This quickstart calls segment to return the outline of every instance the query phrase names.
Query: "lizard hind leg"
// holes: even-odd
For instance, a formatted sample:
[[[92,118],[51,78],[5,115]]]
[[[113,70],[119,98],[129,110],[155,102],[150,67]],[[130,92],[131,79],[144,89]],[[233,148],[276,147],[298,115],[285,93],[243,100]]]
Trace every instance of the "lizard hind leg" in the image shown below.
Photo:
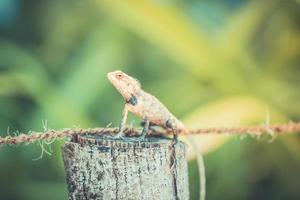
[[[143,128],[143,129],[141,133],[141,136],[137,139],[140,141],[145,141],[147,134],[149,130],[150,125],[150,121],[147,119],[146,119],[142,122]]]
[[[158,130],[154,129],[158,126],[157,125],[153,123],[149,122],[149,126],[148,130],[151,131],[155,132],[156,131]],[[146,122],[145,120],[144,120],[140,122],[140,127],[141,125],[144,129]]]
[[[172,120],[171,121],[170,119],[166,121],[166,127],[171,129],[173,132],[173,139],[175,143],[177,143],[178,137],[178,132],[177,128],[175,124]]]

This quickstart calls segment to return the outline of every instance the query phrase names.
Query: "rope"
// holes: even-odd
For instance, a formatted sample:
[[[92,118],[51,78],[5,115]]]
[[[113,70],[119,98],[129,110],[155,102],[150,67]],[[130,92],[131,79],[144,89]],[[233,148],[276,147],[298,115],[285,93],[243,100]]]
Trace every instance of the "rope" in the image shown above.
[[[191,134],[208,134],[212,133],[219,134],[225,133],[232,134],[266,134],[264,133],[271,134],[280,134],[296,132],[300,132],[300,122],[294,123],[295,122],[292,122],[284,124],[266,125],[253,126],[233,127],[225,127],[213,128],[215,127],[209,128],[204,128],[190,131]]]
[[[50,141],[62,138],[69,137],[73,135],[96,134],[100,135],[103,134],[114,134],[118,133],[118,128],[116,127],[114,128],[93,128],[83,129],[79,128],[58,130],[50,130],[42,132],[30,132],[27,134],[22,133],[16,136],[12,136],[0,137],[0,146],[5,145],[15,145],[23,143],[33,143],[37,141]],[[272,134],[285,134],[289,133],[300,132],[300,122],[295,123],[293,122],[289,122],[291,123],[272,125],[249,126],[235,127],[219,127],[205,128],[190,130],[189,134],[225,134],[236,135],[238,134],[243,135],[247,134],[251,135],[266,134],[274,135]],[[132,128],[125,128],[124,133],[128,136],[135,136],[139,134],[139,130]],[[151,130],[149,135],[161,135],[172,134],[171,130],[162,132]],[[186,134],[186,133],[178,131],[181,134]]]

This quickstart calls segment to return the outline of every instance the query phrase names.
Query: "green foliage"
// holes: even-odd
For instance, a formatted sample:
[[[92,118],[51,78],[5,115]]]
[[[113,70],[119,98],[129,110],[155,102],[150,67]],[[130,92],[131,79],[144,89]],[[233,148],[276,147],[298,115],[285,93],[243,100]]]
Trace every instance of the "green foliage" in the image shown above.
[[[76,126],[86,127],[105,126],[111,122],[115,125],[119,123],[123,103],[121,98],[106,79],[106,73],[119,68],[140,79],[145,90],[151,92],[164,102],[170,110],[185,121],[191,127],[199,127],[209,125],[237,125],[263,122],[267,112],[270,112],[271,122],[279,122],[289,120],[300,121],[300,102],[299,55],[300,51],[299,18],[299,1],[290,0],[222,1],[175,1],[131,0],[118,1],[104,0],[76,1],[59,0],[22,3],[16,0],[11,0],[11,4],[0,2],[0,135],[5,136],[9,127],[10,133],[19,130],[23,131],[43,129],[42,120],[47,120],[50,128],[55,129]],[[207,167],[208,199],[300,199],[299,187],[300,147],[299,137],[295,136],[276,138],[276,142],[268,143],[268,138],[259,142],[249,138],[242,141],[235,138],[222,146],[228,140],[212,138],[197,138],[201,149],[210,152],[205,158]],[[4,147],[0,149],[0,199],[66,199],[66,190],[60,148],[63,141],[53,143],[53,154],[36,161],[31,161],[40,155],[41,150],[38,145],[22,145],[18,147]],[[197,181],[190,179],[192,199],[197,199]],[[138,126],[138,119],[131,116],[128,122]],[[195,167],[192,163],[190,169],[193,178],[195,173]]]

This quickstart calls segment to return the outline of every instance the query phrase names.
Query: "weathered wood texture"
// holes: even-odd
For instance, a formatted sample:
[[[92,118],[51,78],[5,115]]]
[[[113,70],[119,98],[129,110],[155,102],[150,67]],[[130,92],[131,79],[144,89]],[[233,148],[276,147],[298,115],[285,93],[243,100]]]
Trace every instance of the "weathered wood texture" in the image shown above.
[[[68,195],[70,200],[77,199],[143,199],[160,199],[164,200],[179,199],[189,199],[188,182],[188,176],[186,156],[186,147],[184,143],[178,142],[175,146],[175,160],[174,157],[174,149],[172,145],[172,140],[164,138],[151,138],[146,142],[128,141],[116,140],[109,138],[90,136],[85,136],[80,139],[80,144],[76,142],[67,142],[63,147],[63,156],[68,187]],[[174,160],[176,164],[172,171],[171,166]]]

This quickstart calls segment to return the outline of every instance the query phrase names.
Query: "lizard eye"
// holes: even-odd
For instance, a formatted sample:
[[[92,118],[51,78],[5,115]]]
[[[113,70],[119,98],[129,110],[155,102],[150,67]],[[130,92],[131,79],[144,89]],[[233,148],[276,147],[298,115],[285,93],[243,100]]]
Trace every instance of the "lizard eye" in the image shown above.
[[[122,74],[118,74],[115,76],[119,79],[123,78],[122,77]]]

